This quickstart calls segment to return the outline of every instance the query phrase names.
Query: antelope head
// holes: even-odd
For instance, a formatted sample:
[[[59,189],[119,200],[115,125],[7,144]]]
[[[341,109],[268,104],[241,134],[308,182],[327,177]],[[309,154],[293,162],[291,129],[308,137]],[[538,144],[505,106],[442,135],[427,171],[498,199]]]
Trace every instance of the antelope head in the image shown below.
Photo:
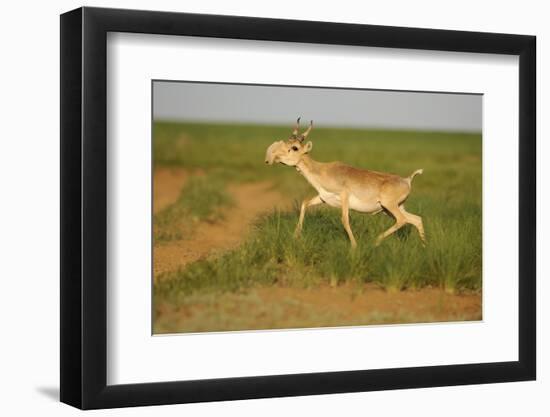
[[[312,129],[313,121],[311,121],[307,130],[301,134],[298,133],[300,118],[298,118],[293,132],[287,140],[280,140],[275,142],[268,147],[265,158],[265,163],[271,165],[274,163],[279,163],[290,166],[296,166],[301,160],[302,156],[310,152],[313,145],[311,141],[304,143]]]

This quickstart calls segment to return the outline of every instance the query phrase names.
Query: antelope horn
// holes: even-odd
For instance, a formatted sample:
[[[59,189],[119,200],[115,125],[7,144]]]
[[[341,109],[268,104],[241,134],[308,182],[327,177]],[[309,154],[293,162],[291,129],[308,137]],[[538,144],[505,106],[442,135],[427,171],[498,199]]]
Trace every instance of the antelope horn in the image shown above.
[[[300,138],[300,142],[303,142],[307,137],[312,129],[313,124],[313,120],[311,120],[308,129],[302,134]]]
[[[293,137],[297,137],[299,128],[299,125],[301,117],[298,117],[296,123],[294,130],[293,129],[292,135]]]

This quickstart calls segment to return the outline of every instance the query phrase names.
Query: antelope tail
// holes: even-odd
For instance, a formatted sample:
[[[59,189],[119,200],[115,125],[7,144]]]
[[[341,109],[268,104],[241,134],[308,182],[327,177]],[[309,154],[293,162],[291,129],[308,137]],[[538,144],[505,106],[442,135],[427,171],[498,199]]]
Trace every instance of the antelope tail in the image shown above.
[[[407,179],[409,183],[410,184],[411,184],[413,179],[415,176],[423,173],[423,169],[418,169],[412,173]]]

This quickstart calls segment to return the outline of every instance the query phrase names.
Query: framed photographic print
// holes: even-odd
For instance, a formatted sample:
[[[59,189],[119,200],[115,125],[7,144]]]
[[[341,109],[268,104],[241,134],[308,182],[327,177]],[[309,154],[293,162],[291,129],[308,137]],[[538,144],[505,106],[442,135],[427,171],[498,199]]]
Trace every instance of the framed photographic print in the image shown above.
[[[528,36],[227,16],[89,8],[82,8],[61,15],[61,401],[85,409],[531,380],[536,376],[535,257],[535,37]]]

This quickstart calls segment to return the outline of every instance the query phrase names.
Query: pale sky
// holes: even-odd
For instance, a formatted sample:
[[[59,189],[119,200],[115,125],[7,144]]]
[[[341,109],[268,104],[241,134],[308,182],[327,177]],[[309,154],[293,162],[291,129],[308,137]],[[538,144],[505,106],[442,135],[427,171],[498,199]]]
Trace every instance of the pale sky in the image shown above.
[[[183,82],[153,81],[153,116],[155,120],[292,125],[298,116],[302,116],[303,124],[312,119],[317,126],[353,127],[480,132],[482,127],[482,94],[455,94],[393,91],[314,88]]]

